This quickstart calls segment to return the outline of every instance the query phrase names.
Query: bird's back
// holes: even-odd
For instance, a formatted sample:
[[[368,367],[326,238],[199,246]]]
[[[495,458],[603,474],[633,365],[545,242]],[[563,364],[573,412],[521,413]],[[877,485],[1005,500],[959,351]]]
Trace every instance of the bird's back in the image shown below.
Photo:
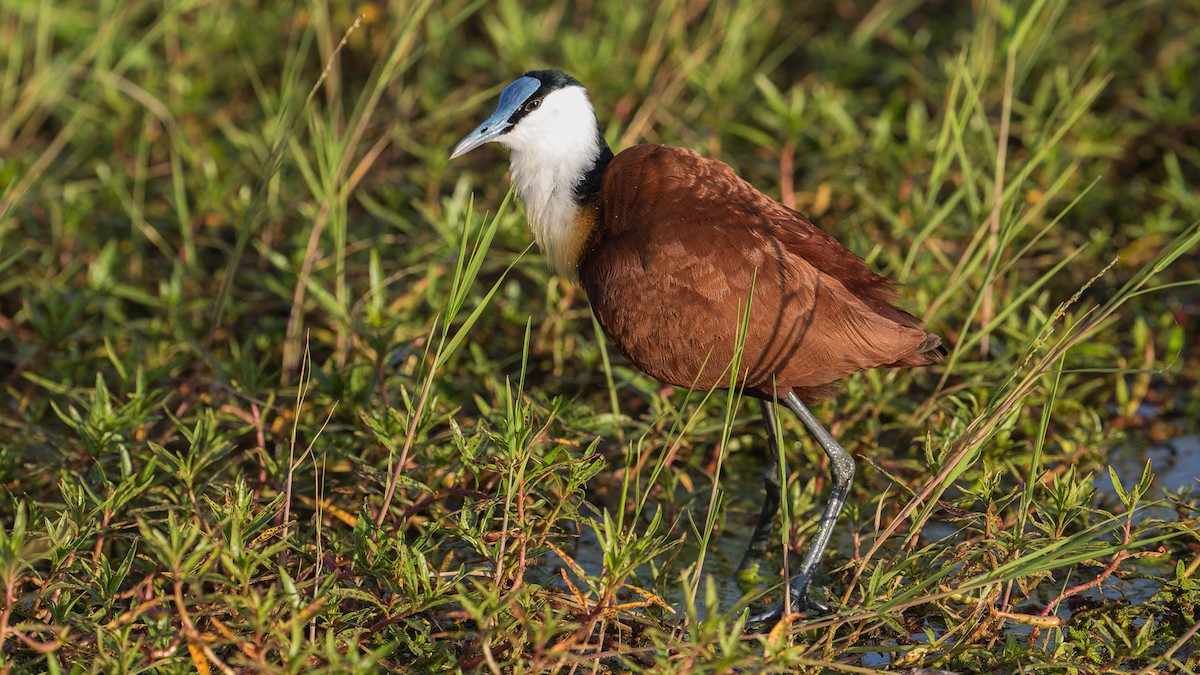
[[[618,153],[607,168],[599,196],[598,226],[580,265],[580,277],[605,334],[635,365],[666,383],[705,390],[729,385],[729,369],[743,324],[745,329],[741,378],[749,394],[765,398],[792,390],[808,401],[828,392],[832,383],[853,372],[876,367],[920,366],[941,361],[940,339],[924,330],[917,319],[892,305],[894,283],[868,269],[864,261],[798,213],[773,201],[736,176],[728,165],[680,148],[643,144]]]

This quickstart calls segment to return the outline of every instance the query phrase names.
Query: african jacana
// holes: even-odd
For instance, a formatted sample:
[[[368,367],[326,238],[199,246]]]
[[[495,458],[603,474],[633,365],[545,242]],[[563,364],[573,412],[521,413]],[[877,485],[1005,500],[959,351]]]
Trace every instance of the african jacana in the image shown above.
[[[877,367],[923,366],[943,360],[940,337],[925,331],[917,319],[892,305],[894,282],[870,271],[863,260],[797,212],[769,198],[738,177],[728,165],[682,148],[639,144],[614,156],[604,139],[587,92],[577,80],[557,70],[527,72],[502,90],[497,110],[454,148],[451,159],[494,140],[510,148],[512,179],[526,209],[530,229],[554,271],[581,282],[607,338],[637,367],[668,384],[705,390],[727,387],[744,311],[750,306],[738,381],[746,393],[759,399],[772,459],[779,457],[773,404],[777,399],[791,409],[830,458],[833,487],[817,532],[789,588],[794,608],[810,613],[829,609],[810,597],[809,587],[850,488],[856,464],[805,405],[831,392],[833,383],[851,373]],[[780,474],[786,467],[770,467],[765,473],[766,497],[742,564],[744,568],[760,559],[781,502]],[[781,615],[783,603],[751,619],[752,623],[773,621]]]

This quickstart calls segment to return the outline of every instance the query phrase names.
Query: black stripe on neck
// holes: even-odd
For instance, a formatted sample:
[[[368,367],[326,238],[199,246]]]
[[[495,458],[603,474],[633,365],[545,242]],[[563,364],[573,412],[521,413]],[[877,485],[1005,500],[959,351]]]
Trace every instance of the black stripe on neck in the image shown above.
[[[597,124],[595,134],[600,149],[591,168],[587,170],[573,188],[573,199],[578,204],[583,204],[600,193],[604,175],[610,162],[614,156]]]

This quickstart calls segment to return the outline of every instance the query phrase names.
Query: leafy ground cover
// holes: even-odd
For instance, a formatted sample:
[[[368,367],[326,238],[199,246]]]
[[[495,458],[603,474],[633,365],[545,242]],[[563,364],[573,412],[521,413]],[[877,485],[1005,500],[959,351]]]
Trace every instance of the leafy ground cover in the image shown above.
[[[23,672],[239,671],[702,672],[942,668],[956,671],[1197,672],[1200,578],[1195,451],[1177,451],[1200,417],[1200,257],[1200,4],[1194,0],[711,2],[567,2],[224,3],[205,0],[0,3],[0,327],[0,671]],[[766,635],[744,632],[744,607],[778,597],[783,571],[805,547],[828,483],[822,452],[784,420],[791,474],[779,542],[758,578],[735,580],[731,570],[753,525],[765,459],[755,406],[739,397],[665,389],[607,350],[579,289],[548,273],[508,196],[503,152],[485,149],[451,165],[448,150],[490,110],[500,86],[525,70],[549,65],[573,73],[590,87],[610,143],[671,142],[726,160],[755,185],[803,211],[903,286],[904,305],[947,339],[951,356],[937,369],[857,375],[816,412],[861,462],[857,481],[819,584],[835,613],[791,618]],[[1180,464],[1184,480],[1161,481],[1139,451]]]

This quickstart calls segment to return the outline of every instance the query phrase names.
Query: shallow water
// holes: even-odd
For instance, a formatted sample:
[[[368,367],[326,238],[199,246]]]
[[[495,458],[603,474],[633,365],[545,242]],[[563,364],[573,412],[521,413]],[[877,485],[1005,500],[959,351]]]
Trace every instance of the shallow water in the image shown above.
[[[744,592],[737,582],[736,571],[757,518],[762,498],[762,483],[758,476],[764,464],[744,455],[728,463],[721,483],[727,489],[724,527],[711,537],[705,560],[705,572],[716,580],[721,609],[728,611],[744,598]],[[1140,449],[1130,444],[1114,452],[1109,461],[1125,487],[1136,484],[1148,459],[1156,478],[1147,497],[1148,505],[1138,510],[1137,519],[1179,517],[1166,499],[1168,493],[1190,492],[1200,495],[1200,434],[1176,438],[1165,444]],[[681,552],[674,562],[669,591],[663,599],[673,607],[679,608],[685,599],[678,570],[695,565],[700,550],[687,522],[687,513],[696,524],[704,523],[710,486],[699,484],[681,513],[677,533],[689,532]],[[1136,603],[1148,601],[1160,588],[1159,582],[1145,579],[1123,579],[1113,576],[1100,587],[1083,595]],[[585,527],[570,553],[587,575],[599,575],[603,566],[603,551],[592,529]],[[1093,478],[1101,506],[1116,511],[1121,508],[1107,471],[1097,471]],[[926,541],[956,536],[961,525],[934,520],[927,523],[921,536]],[[853,544],[848,527],[839,527],[831,541],[827,558],[834,559],[848,554]],[[772,579],[779,561],[776,555],[766,561],[763,574]],[[877,653],[863,661],[864,665],[886,665],[887,655]],[[544,569],[558,580],[562,561],[552,559]],[[636,573],[643,585],[648,585],[650,570],[643,567]],[[705,615],[703,585],[697,598],[701,617]],[[1039,609],[1052,599],[1031,598],[1031,607],[1040,601]],[[1029,633],[1029,627],[1014,626],[1015,633]],[[1069,618],[1069,611],[1064,608],[1059,612],[1063,619]],[[924,642],[924,634],[916,634],[912,638]],[[868,664],[871,658],[885,661]],[[824,581],[818,574],[817,587]],[[807,518],[816,514],[802,514]]]
[[[762,474],[767,461],[752,452],[738,452],[725,463],[721,477],[723,519],[718,521],[718,531],[711,536],[703,560],[703,575],[715,580],[720,611],[730,611],[742,602],[760,595],[768,589],[766,584],[751,592],[751,598],[738,582],[737,571],[758,518],[764,496]],[[712,485],[698,482],[690,495],[680,500],[674,536],[684,538],[681,550],[671,566],[663,600],[678,612],[684,606],[686,590],[680,579],[680,571],[692,568],[700,558],[701,548],[690,523],[700,527],[705,523]],[[569,553],[588,575],[599,574],[603,566],[603,550],[591,526],[585,528]],[[824,571],[831,561],[844,560],[853,549],[853,534],[843,521],[833,534],[826,553],[826,564],[818,573],[813,589],[817,597],[823,597]],[[761,576],[776,585],[782,582],[779,571],[782,563],[779,553],[769,551],[760,569]],[[804,518],[805,535],[812,535],[818,512],[813,510],[792,517]],[[706,581],[702,580],[696,599],[698,617],[703,619],[708,613],[704,605]],[[646,588],[652,580],[650,568],[643,567],[636,570],[637,580]],[[561,578],[559,569],[566,566],[552,554],[548,567],[555,578]],[[568,577],[577,585],[580,581],[567,568]],[[799,565],[801,556],[795,555],[788,564]],[[774,589],[772,601],[780,599],[779,589]],[[779,547],[782,542],[777,540],[772,546]],[[753,607],[757,608],[763,603],[760,599]],[[777,528],[773,536],[781,537]]]
[[[704,557],[704,575],[715,578],[721,610],[729,610],[743,599],[744,593],[737,583],[736,572],[747,545],[761,506],[762,481],[754,476],[731,476],[727,473],[721,480],[722,485],[740,490],[739,494],[725,494],[725,525],[710,537]],[[685,590],[680,579],[680,571],[694,566],[700,557],[700,547],[688,520],[701,527],[705,521],[711,485],[698,486],[678,513],[674,536],[684,538],[681,550],[671,566],[667,581],[669,586],[663,600],[677,610],[684,604]],[[587,575],[595,577],[603,571],[603,547],[592,527],[583,527],[578,538],[568,552]],[[560,584],[561,569],[565,569],[573,584],[582,583],[557,556],[550,554],[546,568]],[[637,569],[635,583],[647,588],[652,580],[649,566]],[[697,595],[697,610],[701,619],[707,614],[704,605],[704,587],[703,582]],[[830,549],[840,545],[836,531]],[[755,472],[759,469],[758,463],[746,462]],[[645,526],[647,519],[632,526],[636,528]],[[767,562],[767,574],[772,562]]]
[[[1123,486],[1127,489],[1139,481],[1147,459],[1151,464],[1155,479],[1148,497],[1152,499],[1164,499],[1167,493],[1176,493],[1185,488],[1200,490],[1200,434],[1178,437],[1160,445],[1139,448],[1130,444],[1117,450],[1109,459],[1112,466]],[[1094,484],[1100,494],[1111,497],[1111,505],[1119,504],[1111,478],[1107,472],[1100,472],[1094,478]]]
[[[1195,502],[1200,495],[1200,435],[1178,437],[1160,445],[1138,448],[1130,443],[1110,455],[1110,464],[1125,490],[1137,484],[1148,460],[1155,476],[1145,500],[1145,506],[1139,507],[1134,515],[1135,522],[1144,522],[1149,519],[1177,520],[1180,516],[1170,497],[1178,497]],[[1113,575],[1100,587],[1084,593],[1083,597],[1120,600],[1136,604],[1146,602],[1158,592],[1162,584],[1156,580],[1140,578],[1120,578]],[[1119,513],[1123,510],[1108,471],[1097,473],[1093,481],[1103,507]],[[1127,569],[1138,569],[1150,572],[1157,563],[1153,558],[1130,561],[1123,566]]]

